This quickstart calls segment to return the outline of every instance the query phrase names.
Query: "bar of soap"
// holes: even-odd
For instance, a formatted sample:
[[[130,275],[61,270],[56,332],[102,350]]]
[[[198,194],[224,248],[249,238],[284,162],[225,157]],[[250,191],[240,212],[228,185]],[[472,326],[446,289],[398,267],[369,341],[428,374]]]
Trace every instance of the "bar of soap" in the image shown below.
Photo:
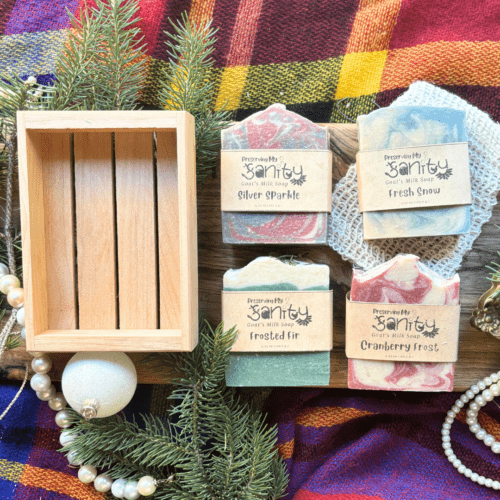
[[[358,135],[360,151],[367,151],[404,147],[461,142],[468,142],[467,133],[464,125],[465,112],[447,108],[421,107],[396,107],[380,108],[369,114],[358,117]],[[364,239],[372,239],[463,234],[470,230],[470,206],[460,206],[365,212],[363,214]]]
[[[283,386],[328,385],[330,373],[330,351],[320,352],[273,353],[269,352],[250,353],[244,352],[231,354],[229,367],[226,373],[226,382],[228,386],[242,387],[247,386]],[[292,291],[329,290],[329,267],[324,265],[293,261],[293,265],[272,257],[258,257],[242,269],[226,271],[223,280],[223,290],[228,291]]]
[[[400,254],[389,261],[366,272],[354,270],[350,297],[352,301],[379,303],[444,305],[459,305],[459,277],[457,273],[448,281],[419,262],[419,257],[412,255]],[[429,363],[378,361],[349,359],[348,368],[348,387],[352,389],[365,389],[399,391],[413,391],[436,392],[453,391],[454,363]]]
[[[327,128],[319,126],[295,113],[286,110],[283,104],[274,104],[266,109],[256,113],[239,123],[222,131],[222,150],[283,149],[304,149],[329,150],[329,136]],[[262,213],[222,212],[223,243],[242,244],[327,244],[327,213]]]

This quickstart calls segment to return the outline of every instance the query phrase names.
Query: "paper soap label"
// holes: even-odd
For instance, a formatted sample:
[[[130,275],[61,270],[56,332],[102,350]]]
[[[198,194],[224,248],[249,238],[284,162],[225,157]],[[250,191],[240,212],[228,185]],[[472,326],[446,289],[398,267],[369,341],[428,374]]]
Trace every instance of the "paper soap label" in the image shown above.
[[[333,346],[333,292],[325,291],[286,292],[276,291],[248,291],[222,292],[222,313],[224,324],[226,329],[236,326],[238,332],[232,351],[241,352],[257,352],[324,351],[331,350]]]
[[[246,212],[331,212],[332,176],[332,151],[304,150],[234,150],[221,152],[221,211]]]
[[[389,361],[434,362],[456,362],[458,354],[458,342],[460,311],[460,306],[423,305],[419,304],[396,304],[353,302],[347,299],[346,312],[346,354],[348,358]]]
[[[471,204],[471,190],[468,151],[468,143],[452,143],[361,152],[357,154],[357,172],[360,212],[459,205]]]

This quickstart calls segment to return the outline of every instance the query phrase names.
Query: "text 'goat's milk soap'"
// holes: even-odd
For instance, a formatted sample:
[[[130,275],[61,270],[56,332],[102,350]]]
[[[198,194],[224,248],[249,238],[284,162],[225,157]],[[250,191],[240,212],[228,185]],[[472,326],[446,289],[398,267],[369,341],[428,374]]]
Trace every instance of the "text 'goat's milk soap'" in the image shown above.
[[[360,210],[363,214],[364,239],[374,239],[425,236],[454,235],[466,233],[470,227],[470,174],[468,160],[467,133],[464,124],[465,112],[447,108],[421,107],[389,107],[376,110],[369,114],[358,117],[358,134],[360,151],[357,158],[357,164]]]
[[[329,149],[329,133],[326,127],[322,127],[286,109],[283,104],[275,104],[262,111],[254,114],[243,121],[222,131],[221,186],[223,243],[242,244],[327,244],[327,212],[331,212],[331,153]]]
[[[418,304],[430,306],[459,306],[459,278],[458,273],[449,280],[443,278],[418,261],[418,256],[401,254],[386,263],[366,272],[354,270],[350,298],[351,302],[384,303],[374,323],[377,332],[382,332],[375,339],[372,335],[373,343],[384,346],[394,344],[398,347],[408,346],[409,355],[419,348],[423,339],[429,345],[440,348],[448,346],[448,342],[443,342],[440,319],[434,323],[414,322],[407,322],[404,316],[395,316],[389,304]],[[421,391],[430,392],[449,391],[453,390],[454,366],[453,362],[426,362],[380,361],[361,359],[348,359],[348,387],[352,389],[362,389],[404,391]],[[458,342],[458,327],[459,307],[442,308],[456,313],[454,331]],[[436,324],[437,328],[427,328],[428,324]],[[420,334],[425,331],[425,340]]]
[[[270,292],[295,293],[316,291],[331,298],[329,291],[329,266],[295,261],[288,263],[272,257],[258,257],[243,268],[226,271],[223,280],[223,292],[262,292],[255,294],[254,303],[267,304],[267,297],[273,295],[272,299],[277,303],[270,306],[267,313],[260,310],[262,327],[270,324],[278,339],[267,337],[267,346],[273,351],[282,344],[285,349],[296,340],[289,338],[288,331],[294,331],[293,322],[304,324],[312,339],[321,337],[321,342],[312,340],[304,351],[284,352],[235,352],[230,354],[230,363],[226,376],[227,386],[283,386],[328,385],[330,372],[330,351],[324,348],[325,333],[329,332],[327,338],[331,347],[331,335],[332,321],[325,325],[320,324],[320,317],[310,310],[307,318],[302,316],[306,309],[303,304],[299,308],[283,305],[293,302],[293,297],[282,302]],[[236,326],[225,321],[225,329]],[[262,347],[261,342],[257,341],[255,346]],[[223,312],[224,320],[227,313]],[[287,323],[284,327],[280,323]]]

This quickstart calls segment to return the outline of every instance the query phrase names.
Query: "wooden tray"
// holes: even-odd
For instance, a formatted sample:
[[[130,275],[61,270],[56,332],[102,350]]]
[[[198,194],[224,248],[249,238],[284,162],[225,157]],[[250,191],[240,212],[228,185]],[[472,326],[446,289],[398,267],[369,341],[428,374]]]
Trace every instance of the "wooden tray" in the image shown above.
[[[196,346],[198,334],[198,307],[194,118],[186,112],[160,111],[98,111],[28,112],[18,112],[19,161],[24,285],[26,296],[26,328],[28,349],[36,351],[190,351]]]
[[[494,226],[500,224],[500,206],[494,208],[492,219],[485,225],[471,252],[466,256],[460,269],[462,313],[461,320],[459,360],[456,364],[454,390],[464,390],[480,379],[500,369],[500,342],[491,336],[473,329],[469,323],[470,316],[481,294],[490,287],[485,265],[498,258],[496,252],[500,247],[500,230]],[[220,182],[217,171],[216,177],[207,180],[198,191],[199,308],[214,325],[221,319],[221,303],[222,277],[226,270],[243,266],[259,255],[276,254],[297,254],[297,246],[244,246],[226,245],[222,243],[220,201]],[[310,258],[316,262],[330,265],[334,291],[334,347],[331,354],[331,366],[330,387],[345,388],[347,384],[347,361],[344,350],[345,296],[350,286],[351,264],[342,260],[330,247],[300,247],[301,254]],[[348,161],[344,162],[334,155],[334,184],[344,175],[349,163],[354,160],[357,146],[355,125],[332,124],[330,126]],[[14,379],[23,376],[23,360],[32,358],[22,349],[6,352],[2,361],[4,375]],[[138,369],[139,383],[165,383],[169,380],[164,373],[149,369],[147,364],[138,363],[145,355],[131,354]],[[50,376],[58,381],[69,354],[53,355],[56,364]]]

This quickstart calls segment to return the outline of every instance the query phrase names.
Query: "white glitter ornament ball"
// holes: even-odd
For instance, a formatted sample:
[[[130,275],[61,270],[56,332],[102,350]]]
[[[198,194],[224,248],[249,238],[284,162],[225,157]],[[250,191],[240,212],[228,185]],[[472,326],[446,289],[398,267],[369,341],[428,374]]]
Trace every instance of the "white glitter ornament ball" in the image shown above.
[[[80,413],[84,404],[94,400],[97,404],[97,417],[101,418],[113,415],[120,411],[129,403],[133,396],[137,385],[137,374],[133,363],[125,353],[113,352],[80,352],[71,358],[64,370],[61,381],[63,394],[68,404],[76,411]]]

